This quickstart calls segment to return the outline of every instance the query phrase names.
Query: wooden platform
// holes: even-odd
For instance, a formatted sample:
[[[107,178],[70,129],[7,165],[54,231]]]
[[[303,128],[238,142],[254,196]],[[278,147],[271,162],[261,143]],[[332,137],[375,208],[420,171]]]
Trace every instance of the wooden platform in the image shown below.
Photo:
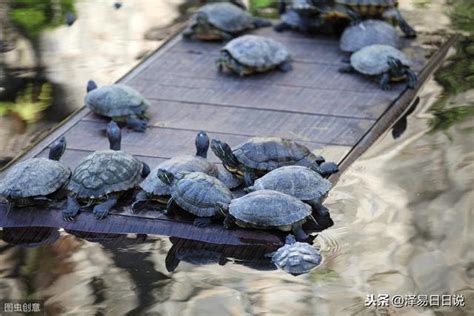
[[[220,139],[234,146],[253,136],[279,136],[299,141],[327,159],[338,162],[343,170],[396,121],[413,99],[418,89],[405,91],[404,85],[396,85],[389,91],[380,90],[377,83],[358,76],[338,73],[342,58],[336,38],[313,38],[293,33],[275,33],[269,28],[256,33],[282,41],[289,49],[293,58],[293,71],[287,73],[275,72],[242,78],[229,74],[218,74],[215,62],[221,44],[184,41],[177,35],[119,82],[137,88],[151,103],[151,128],[144,134],[124,130],[122,148],[149,163],[152,167],[164,160],[179,154],[194,153],[194,135],[200,130],[206,130],[210,137]],[[63,223],[60,212],[61,206],[48,210],[23,210],[5,216],[5,205],[0,203],[0,227],[14,226],[45,226],[95,232],[126,233],[147,233],[180,237],[214,243],[243,244],[251,242],[281,243],[281,236],[268,232],[237,230],[224,231],[219,224],[203,229],[195,228],[186,220],[171,220],[155,212],[146,212],[134,217],[125,212],[113,214],[103,221],[96,221],[90,213],[82,212],[74,223]],[[62,161],[73,169],[80,160],[93,151],[108,148],[108,143],[103,133],[106,122],[82,107],[56,130],[34,146],[19,160],[47,155],[49,145],[62,134],[67,137],[68,147]],[[415,65],[421,85],[441,62],[455,39],[449,41],[425,63],[422,59],[417,59]],[[219,162],[211,152],[210,159]]]

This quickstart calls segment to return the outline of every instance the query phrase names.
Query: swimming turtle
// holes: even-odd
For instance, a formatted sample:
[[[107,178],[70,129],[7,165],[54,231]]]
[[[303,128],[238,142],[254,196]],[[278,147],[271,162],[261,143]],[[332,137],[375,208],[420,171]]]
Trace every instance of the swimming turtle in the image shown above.
[[[218,179],[201,172],[181,173],[176,176],[172,173],[162,169],[158,169],[158,176],[162,182],[172,186],[171,191],[171,197],[168,202],[165,214],[171,215],[176,205],[197,217],[194,221],[194,225],[198,227],[204,227],[209,225],[212,218],[221,215],[217,206],[219,204],[229,204],[233,197],[229,189]]]
[[[275,190],[296,197],[296,198],[305,202],[310,205],[318,212],[320,216],[328,216],[329,214],[328,209],[321,204],[321,199],[328,193],[332,186],[331,182],[324,178],[319,174],[309,168],[302,166],[283,166],[268,173],[262,177],[256,180],[253,186],[246,188],[247,193],[260,190]]]
[[[277,191],[269,190],[259,190],[232,200],[230,204],[218,203],[221,213],[227,214],[224,223],[225,228],[230,228],[233,223],[242,228],[273,229],[277,229],[286,232],[293,232],[298,240],[303,241],[308,240],[309,236],[304,231],[302,226],[308,218],[313,219],[311,206],[299,200],[294,197]]]
[[[330,20],[349,19],[354,21],[358,21],[361,19],[382,19],[390,22],[400,27],[407,37],[412,38],[416,37],[416,32],[405,20],[398,9],[398,0],[316,0],[312,0],[313,5],[321,8],[321,17],[325,20]]]
[[[198,10],[191,19],[189,26],[183,33],[184,38],[196,38],[202,40],[207,40],[211,41],[220,40],[229,40],[249,30],[272,25],[269,21],[251,15],[246,11],[233,4],[232,3],[213,3],[205,5]]]
[[[284,45],[272,39],[254,35],[245,35],[234,39],[226,44],[221,50],[220,56],[217,62],[219,71],[230,70],[241,76],[248,75],[253,73],[264,72],[277,68],[282,71],[286,72],[292,69],[290,62],[290,56],[288,51]]]
[[[195,141],[196,151],[196,155],[184,155],[175,157],[160,163],[140,185],[142,190],[138,193],[132,206],[132,211],[136,211],[138,206],[144,202],[152,200],[163,204],[167,203],[171,193],[171,186],[161,181],[157,174],[159,169],[163,169],[176,175],[181,172],[202,172],[212,176],[217,177],[219,173],[215,164],[206,159],[209,146],[209,138],[206,132],[200,131],[197,135]]]
[[[116,84],[105,86],[98,88],[96,83],[90,80],[87,85],[88,92],[85,98],[85,103],[88,108],[97,114],[108,117],[117,122],[124,122],[131,128],[140,132],[144,132],[147,126],[146,115],[146,111],[150,104],[139,92],[128,86],[121,84]]]
[[[380,87],[384,90],[388,90],[390,81],[396,81],[407,80],[407,84],[408,88],[413,89],[417,82],[416,74],[410,69],[411,61],[403,52],[391,46],[375,44],[377,45],[373,45],[367,46],[352,54],[350,61],[350,66],[344,67],[340,69],[340,72],[352,73],[357,72],[369,76],[381,76],[380,83]]]
[[[345,29],[340,39],[340,49],[344,52],[353,53],[367,46],[375,44],[389,45],[396,48],[400,48],[400,40],[397,32],[393,26],[383,21],[377,20],[366,20]]]
[[[4,197],[8,203],[8,211],[12,210],[16,206],[20,207],[25,206],[35,205],[42,202],[47,202],[51,200],[54,194],[64,187],[70,178],[71,171],[61,163],[59,161],[65,150],[66,146],[66,139],[62,137],[53,143],[50,149],[48,158],[33,158],[18,163],[12,167],[0,183],[0,196]]]
[[[253,184],[254,179],[265,174],[270,171],[283,166],[294,165],[306,166],[314,170],[324,176],[327,176],[337,171],[337,165],[330,163],[323,164],[325,161],[323,157],[314,155],[308,148],[296,142],[286,139],[275,137],[255,137],[239,145],[233,151],[227,143],[214,139],[211,142],[211,148],[216,156],[222,161],[225,168],[239,178],[243,179],[247,187]]]
[[[110,145],[110,150],[97,151],[84,158],[75,169],[67,188],[70,192],[67,202],[67,207],[63,212],[63,218],[67,221],[72,221],[81,208],[80,203],[86,203],[86,206],[94,205],[93,212],[94,216],[98,219],[102,219],[106,217],[111,209],[117,202],[120,196],[126,191],[135,188],[141,180],[149,174],[150,170],[147,164],[137,159],[131,155],[121,150],[121,131],[117,124],[112,121],[107,125],[107,135]]]
[[[293,235],[289,234],[286,239],[286,244],[276,251],[266,255],[272,258],[272,262],[279,268],[293,275],[299,275],[309,272],[320,264],[322,260],[322,257],[319,251],[315,248],[307,243],[297,242]]]

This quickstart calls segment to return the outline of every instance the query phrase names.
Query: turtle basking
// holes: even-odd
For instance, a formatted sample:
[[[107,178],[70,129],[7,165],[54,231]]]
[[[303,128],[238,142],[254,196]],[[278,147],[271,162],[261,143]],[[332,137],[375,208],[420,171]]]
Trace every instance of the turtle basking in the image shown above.
[[[318,18],[320,10],[311,3],[311,0],[294,0],[290,1],[286,0],[279,0],[280,23],[274,26],[274,30],[278,32],[282,32],[286,30],[294,30],[305,33],[310,32],[315,32],[322,27],[321,24],[322,19]]]
[[[276,251],[267,255],[272,258],[272,262],[279,268],[293,275],[298,275],[310,272],[314,268],[321,264],[322,258],[320,252],[315,248],[307,243],[297,242],[294,236],[290,234],[287,236],[285,245],[280,248]]]
[[[410,68],[411,62],[405,54],[399,50],[391,46],[385,45],[371,45],[361,49],[353,54],[350,59],[350,66],[344,67],[340,69],[340,72],[350,73],[357,72],[369,76],[381,76],[380,83],[380,87],[384,90],[388,90],[390,81],[398,81],[407,80],[407,84],[408,88],[413,89],[418,81],[416,75]]]
[[[168,202],[166,214],[168,215],[172,213],[176,205],[197,217],[194,221],[194,225],[198,227],[204,227],[209,225],[212,218],[220,215],[218,204],[229,204],[233,197],[229,189],[218,179],[201,172],[181,173],[176,176],[172,173],[162,169],[158,169],[158,176],[161,181],[171,186],[171,197]]]
[[[313,219],[311,206],[299,200],[294,197],[277,191],[269,190],[260,190],[248,194],[242,197],[232,200],[230,204],[220,203],[218,205],[222,213],[227,214],[224,223],[225,228],[230,228],[233,223],[242,228],[271,229],[277,229],[286,232],[293,232],[298,240],[303,241],[308,240],[309,236],[304,231],[302,226],[308,218]]]
[[[357,51],[367,46],[378,44],[391,46],[396,48],[400,48],[400,39],[397,32],[394,27],[384,21],[376,20],[366,20],[349,27],[345,29],[340,39],[340,48],[343,52],[352,53]]]
[[[66,146],[66,139],[63,137],[53,143],[50,149],[48,158],[33,158],[18,163],[12,167],[0,183],[0,195],[8,201],[8,212],[16,207],[29,206],[43,203],[51,200],[54,194],[64,187],[70,178],[71,171],[61,163],[59,161],[65,150]]]
[[[320,216],[328,216],[329,214],[328,209],[321,204],[321,199],[328,193],[332,186],[331,182],[324,178],[319,174],[309,168],[302,166],[284,166],[268,173],[262,177],[256,180],[253,186],[246,188],[247,193],[260,190],[273,190],[288,194],[312,206],[314,210],[316,210]]]
[[[325,163],[324,158],[313,154],[308,148],[296,142],[286,139],[275,137],[255,137],[239,145],[233,151],[227,143],[213,139],[211,142],[211,148],[216,156],[222,161],[225,168],[239,178],[243,179],[247,187],[253,184],[254,179],[280,167],[292,165],[297,165],[309,167],[324,176],[328,176],[332,173],[337,172],[337,166],[333,163]]]
[[[291,70],[290,57],[288,50],[280,43],[272,39],[254,35],[245,35],[228,42],[221,50],[220,56],[217,62],[219,71],[230,70],[241,76],[262,72],[269,71],[276,68],[285,72]]]
[[[117,122],[124,122],[131,128],[140,132],[144,132],[147,126],[146,117],[146,111],[150,104],[139,92],[128,86],[121,84],[116,84],[105,86],[98,88],[96,83],[90,80],[87,85],[87,90],[88,92],[85,98],[85,105],[93,112],[102,116],[108,117]]]
[[[160,163],[140,185],[142,190],[137,195],[131,209],[135,211],[139,205],[151,200],[166,205],[171,194],[171,186],[161,181],[157,174],[159,169],[166,170],[176,175],[181,172],[202,172],[212,176],[217,177],[219,173],[215,164],[206,159],[209,146],[209,137],[204,131],[200,131],[197,135],[195,141],[196,151],[196,155],[184,155],[175,157]]]
[[[268,21],[251,15],[248,12],[231,3],[212,3],[203,6],[194,14],[187,29],[183,33],[183,37],[190,39],[197,39],[209,41],[229,40],[249,30],[262,27],[270,26],[272,24]]]
[[[94,205],[93,212],[94,216],[98,219],[102,219],[106,217],[111,209],[117,202],[120,196],[125,192],[136,187],[142,179],[148,175],[150,171],[149,167],[145,163],[138,160],[128,153],[121,151],[121,133],[120,129],[116,123],[112,121],[107,125],[107,135],[110,145],[110,150],[97,151],[84,158],[75,169],[67,188],[70,192],[67,202],[67,207],[63,212],[64,220],[69,221],[73,220],[81,208],[80,203],[85,203],[88,205]]]

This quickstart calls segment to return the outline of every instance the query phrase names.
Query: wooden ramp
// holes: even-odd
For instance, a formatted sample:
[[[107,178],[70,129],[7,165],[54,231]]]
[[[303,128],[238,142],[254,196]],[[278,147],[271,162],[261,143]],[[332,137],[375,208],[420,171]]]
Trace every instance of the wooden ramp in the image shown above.
[[[275,72],[242,78],[229,74],[219,74],[216,70],[215,60],[219,52],[220,44],[185,41],[176,36],[120,81],[137,89],[152,103],[150,114],[152,127],[144,134],[123,130],[122,148],[149,163],[152,167],[164,160],[176,155],[194,152],[194,136],[200,130],[206,130],[211,138],[218,138],[234,146],[253,136],[279,136],[299,141],[331,161],[337,161],[343,170],[386,130],[407,109],[417,90],[405,90],[403,85],[394,86],[389,92],[380,90],[377,83],[358,76],[338,73],[342,58],[336,38],[312,38],[293,33],[275,33],[269,28],[256,33],[282,42],[290,49],[293,59],[293,71],[287,73]],[[224,243],[236,245],[254,242],[261,243],[281,243],[281,235],[270,232],[241,230],[225,230],[218,224],[205,229],[195,228],[188,219],[170,219],[156,212],[145,212],[133,216],[122,210],[116,211],[103,221],[96,221],[90,213],[82,212],[74,223],[64,223],[59,210],[65,205],[59,205],[49,210],[22,210],[5,216],[5,205],[0,203],[0,227],[43,226],[94,232],[159,234],[216,243]],[[47,155],[49,144],[62,135],[66,135],[68,147],[62,161],[72,169],[80,160],[93,151],[108,148],[108,144],[104,135],[105,121],[83,108],[75,113],[56,130],[37,144],[19,160]],[[415,69],[419,72],[420,86],[441,62],[455,39],[449,41],[426,63],[417,56]],[[209,159],[219,162],[212,152]]]

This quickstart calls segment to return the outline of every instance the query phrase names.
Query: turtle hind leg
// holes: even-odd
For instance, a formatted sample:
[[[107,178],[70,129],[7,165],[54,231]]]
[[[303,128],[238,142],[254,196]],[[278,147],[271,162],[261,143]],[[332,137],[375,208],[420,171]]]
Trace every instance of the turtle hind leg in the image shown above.
[[[283,72],[287,72],[292,70],[293,68],[290,62],[286,61],[286,62],[281,63],[278,67],[279,70]]]
[[[94,216],[99,220],[104,219],[108,215],[110,210],[117,202],[117,198],[115,197],[110,197],[104,202],[94,206],[93,212]]]
[[[310,200],[305,202],[310,205],[312,205],[311,206],[316,213],[317,213],[318,217],[326,217],[330,215],[329,213],[329,209],[324,206],[323,206],[321,202],[317,200]]]
[[[136,196],[130,208],[131,213],[135,214],[136,213],[145,205],[149,202],[149,200],[145,191],[140,191]]]
[[[207,217],[199,217],[194,219],[193,224],[194,226],[202,228],[207,227],[211,224],[211,218]]]
[[[74,197],[68,195],[67,200],[67,205],[65,210],[64,208],[62,212],[63,214],[63,219],[68,222],[73,221],[79,212],[80,208],[80,206],[78,202]]]
[[[127,126],[133,130],[139,132],[145,132],[145,131],[148,126],[148,124],[146,120],[140,119],[136,117],[128,117],[126,121]]]
[[[406,21],[403,17],[398,9],[393,9],[393,16],[398,23],[400,28],[407,38],[415,38],[417,37],[417,33],[416,32]]]
[[[303,242],[308,240],[309,239],[309,235],[303,230],[301,222],[296,224],[294,224],[292,229],[293,233],[294,234],[297,241],[299,241]]]

